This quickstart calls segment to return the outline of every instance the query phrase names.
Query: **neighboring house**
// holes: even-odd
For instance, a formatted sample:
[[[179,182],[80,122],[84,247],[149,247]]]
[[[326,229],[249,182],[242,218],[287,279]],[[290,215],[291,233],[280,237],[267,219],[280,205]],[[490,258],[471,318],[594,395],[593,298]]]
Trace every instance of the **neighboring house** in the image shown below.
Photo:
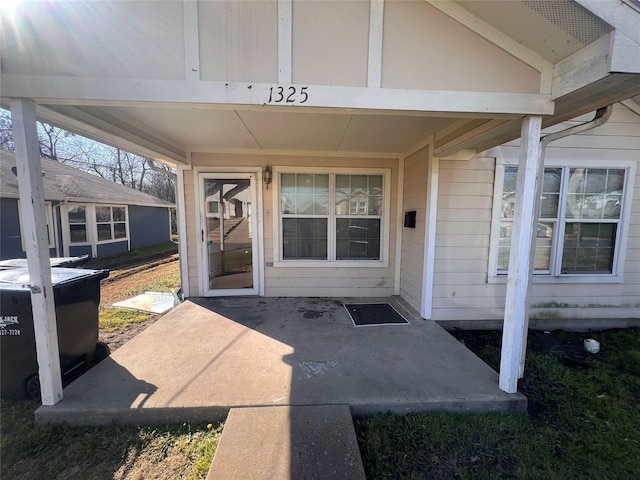
[[[23,119],[35,112],[40,119],[176,167],[182,284],[185,296],[261,295],[272,296],[402,297],[425,318],[446,322],[504,319],[509,383],[516,377],[530,304],[534,317],[588,319],[612,326],[640,316],[640,204],[638,106],[630,98],[640,96],[640,3],[636,0],[481,1],[272,1],[210,1],[26,3],[18,7],[14,21],[5,18],[2,31],[2,102]],[[563,123],[615,104],[612,119],[599,129],[554,142],[548,149],[541,216],[538,220],[535,197],[541,128],[561,129]],[[27,119],[13,122],[26,136],[35,129]],[[521,180],[515,188],[516,164]],[[531,268],[529,251],[537,251]]]
[[[96,257],[116,255],[140,247],[170,241],[170,211],[172,204],[147,194],[51,160],[41,159],[42,167],[49,247],[51,257],[89,255]],[[21,234],[21,219],[19,209],[18,180],[12,169],[16,166],[14,152],[0,150],[0,259],[25,258],[24,240]]]

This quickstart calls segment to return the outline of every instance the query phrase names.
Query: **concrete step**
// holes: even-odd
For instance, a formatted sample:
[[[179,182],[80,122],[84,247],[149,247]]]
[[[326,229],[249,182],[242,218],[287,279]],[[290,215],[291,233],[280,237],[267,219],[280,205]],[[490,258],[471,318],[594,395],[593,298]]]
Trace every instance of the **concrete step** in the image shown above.
[[[219,445],[206,480],[311,480],[366,480],[349,407],[345,405],[326,405],[322,406],[291,406],[232,408],[226,421]]]

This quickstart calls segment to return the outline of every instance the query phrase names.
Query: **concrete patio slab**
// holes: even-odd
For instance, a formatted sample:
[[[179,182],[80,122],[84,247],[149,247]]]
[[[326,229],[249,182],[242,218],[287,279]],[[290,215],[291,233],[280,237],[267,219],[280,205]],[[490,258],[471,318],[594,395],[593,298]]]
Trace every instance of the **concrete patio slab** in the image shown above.
[[[63,401],[54,406],[43,406],[35,412],[38,421],[93,425],[111,423],[148,424],[161,422],[212,421],[225,418],[230,408],[268,406],[348,405],[355,416],[388,411],[400,413],[433,410],[464,411],[525,411],[527,398],[520,394],[507,394],[498,389],[498,374],[434,322],[421,320],[394,297],[391,301],[411,323],[406,325],[387,325],[355,328],[342,304],[355,299],[234,297],[211,299],[197,298],[184,302],[66,388]],[[357,299],[358,304],[368,299]]]

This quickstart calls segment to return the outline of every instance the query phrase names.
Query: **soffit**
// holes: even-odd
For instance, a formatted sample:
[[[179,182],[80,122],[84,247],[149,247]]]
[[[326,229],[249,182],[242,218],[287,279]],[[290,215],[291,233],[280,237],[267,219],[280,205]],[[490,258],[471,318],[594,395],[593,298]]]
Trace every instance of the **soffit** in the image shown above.
[[[469,0],[459,0],[458,2],[462,7],[517,41],[537,52],[550,62],[554,63],[569,56],[588,44],[605,35],[612,30],[611,26],[571,0],[535,0],[513,1]]]
[[[235,150],[278,150],[362,153],[403,154],[456,120],[455,118],[394,114],[355,113],[343,110],[329,113],[307,113],[289,109],[282,111],[239,110],[199,108],[181,108],[157,106],[139,107],[83,107],[87,110],[94,109],[116,116],[132,125],[141,125],[175,144],[183,145],[192,151]]]

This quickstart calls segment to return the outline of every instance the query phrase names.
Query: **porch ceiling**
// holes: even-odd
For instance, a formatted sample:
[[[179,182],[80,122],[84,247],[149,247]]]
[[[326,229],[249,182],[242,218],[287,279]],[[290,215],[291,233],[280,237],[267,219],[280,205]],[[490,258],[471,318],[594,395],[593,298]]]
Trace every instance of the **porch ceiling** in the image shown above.
[[[39,117],[59,126],[107,143],[117,143],[123,148],[129,147],[135,153],[164,160],[177,160],[169,155],[158,157],[138,144],[123,144],[122,137],[128,132],[139,138],[147,136],[151,142],[162,138],[167,153],[194,152],[249,152],[282,151],[317,152],[341,154],[403,155],[421,146],[431,136],[450,129],[460,119],[444,114],[440,116],[402,112],[383,112],[319,109],[312,110],[245,107],[184,106],[153,104],[142,106],[138,104],[134,106],[93,106],[39,105]],[[123,133],[109,142],[110,126]],[[476,120],[469,118],[461,123],[482,123],[490,119]]]

